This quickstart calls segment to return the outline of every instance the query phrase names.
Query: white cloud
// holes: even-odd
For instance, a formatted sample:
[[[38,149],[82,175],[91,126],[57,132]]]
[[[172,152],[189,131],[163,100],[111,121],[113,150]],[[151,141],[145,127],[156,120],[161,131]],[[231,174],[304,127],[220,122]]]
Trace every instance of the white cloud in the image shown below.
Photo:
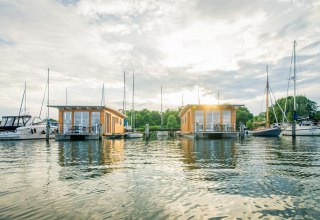
[[[128,74],[128,98],[133,87],[130,82],[132,70],[136,71],[136,106],[140,108],[160,108],[159,92],[160,84],[166,88],[164,106],[172,107],[181,105],[181,94],[184,93],[185,103],[197,103],[197,86],[199,85],[202,103],[216,102],[216,95],[219,90],[223,101],[248,104],[249,109],[257,113],[256,102],[263,95],[258,91],[263,90],[265,67],[269,63],[275,92],[283,95],[286,88],[293,39],[298,40],[301,69],[305,78],[305,95],[320,103],[320,98],[314,94],[319,94],[317,72],[319,68],[319,48],[320,20],[319,16],[320,4],[316,1],[221,1],[196,0],[180,1],[171,0],[159,1],[152,0],[132,1],[73,0],[41,1],[31,0],[27,2],[17,1],[1,1],[0,6],[0,84],[1,88],[0,99],[0,115],[11,114],[18,111],[25,80],[28,86],[30,112],[37,113],[40,108],[46,80],[47,68],[51,68],[51,94],[55,104],[65,104],[65,90],[67,86],[71,104],[99,104],[101,100],[101,86],[105,82],[107,103],[116,108],[122,107],[122,76],[124,69]]]

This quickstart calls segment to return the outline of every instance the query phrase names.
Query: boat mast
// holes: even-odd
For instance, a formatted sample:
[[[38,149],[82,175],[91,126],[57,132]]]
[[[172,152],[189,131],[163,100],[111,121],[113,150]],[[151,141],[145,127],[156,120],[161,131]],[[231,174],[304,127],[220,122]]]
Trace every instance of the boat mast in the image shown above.
[[[296,130],[295,132],[296,124],[297,115],[296,108],[296,44],[297,44],[295,40],[294,41],[293,49],[294,63],[294,67],[293,71],[294,77],[293,75],[294,85],[294,110],[293,115],[292,132],[292,137],[295,137],[296,135]]]
[[[25,86],[23,94],[22,99],[20,106],[19,113],[19,117],[21,114],[21,112],[24,100],[25,100],[26,88],[26,83]]]
[[[104,82],[103,84],[102,93],[101,106],[102,107],[103,106],[104,108],[105,104],[105,97],[104,86]]]
[[[124,73],[124,86],[123,101],[123,112],[125,115],[126,111],[126,89],[125,74],[125,70]]]
[[[26,106],[27,97],[26,94],[26,81],[25,84],[25,110],[24,108],[25,115],[27,115]]]
[[[266,67],[267,76],[266,91],[266,126],[268,129],[269,125],[269,108],[268,110],[269,104],[269,84],[268,69],[268,64]]]
[[[162,85],[161,87],[161,128],[163,128],[163,116],[162,103]]]
[[[135,123],[134,119],[135,121],[135,117],[134,102],[134,69],[133,71],[133,85],[132,100],[132,106],[131,121],[131,125],[134,130],[135,127]]]
[[[48,91],[47,104],[48,102],[47,107],[47,118],[46,133],[46,141],[49,141],[50,125],[49,120],[49,67],[48,69],[48,76],[47,83],[48,89],[47,93]]]

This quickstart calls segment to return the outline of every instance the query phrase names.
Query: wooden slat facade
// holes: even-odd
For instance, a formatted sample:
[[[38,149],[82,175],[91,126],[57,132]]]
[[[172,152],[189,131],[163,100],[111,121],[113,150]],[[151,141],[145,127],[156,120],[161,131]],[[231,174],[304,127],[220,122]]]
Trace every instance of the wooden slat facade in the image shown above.
[[[236,131],[236,108],[244,105],[187,105],[180,111],[179,115],[181,123],[181,133],[187,134],[188,133],[195,133],[197,128],[201,130],[199,131],[205,133],[215,132]],[[197,121],[197,117],[201,119]],[[198,126],[198,128],[195,127]]]
[[[102,135],[124,134],[125,130],[124,129],[124,120],[126,116],[118,110],[113,109],[109,107],[101,106],[53,106],[49,106],[51,107],[58,108],[59,112],[59,133],[66,133],[65,128],[66,124],[63,117],[69,116],[72,121],[68,123],[68,130],[73,130],[77,127],[79,123],[75,122],[75,114],[84,114],[88,115],[88,122],[87,126],[86,131],[90,133],[95,129],[96,124],[92,124],[93,113],[99,113],[99,125],[101,129],[100,131]]]

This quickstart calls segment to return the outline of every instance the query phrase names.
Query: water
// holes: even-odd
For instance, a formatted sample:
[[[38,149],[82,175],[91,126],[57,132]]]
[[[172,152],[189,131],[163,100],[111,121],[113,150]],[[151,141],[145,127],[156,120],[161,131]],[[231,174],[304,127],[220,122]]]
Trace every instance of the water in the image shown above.
[[[185,139],[144,141],[140,140],[114,140],[71,142],[58,142],[52,141],[48,144],[44,141],[0,142],[0,219],[153,219],[209,219],[262,218],[320,219],[320,137],[301,137],[294,141],[289,137],[280,138],[250,138],[243,140],[189,140]]]

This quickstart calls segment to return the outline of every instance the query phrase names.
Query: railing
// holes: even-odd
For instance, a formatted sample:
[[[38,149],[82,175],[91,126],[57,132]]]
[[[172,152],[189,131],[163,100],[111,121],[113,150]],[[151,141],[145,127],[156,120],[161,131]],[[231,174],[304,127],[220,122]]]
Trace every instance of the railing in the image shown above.
[[[236,124],[229,124],[211,123],[195,123],[194,126],[195,133],[199,133],[204,132],[208,133],[212,132],[236,132],[235,125]]]
[[[101,126],[97,124],[94,125],[90,127],[88,125],[82,124],[71,126],[73,125],[63,124],[58,124],[59,128],[59,132],[62,134],[98,134],[96,135],[100,134],[101,130]]]

